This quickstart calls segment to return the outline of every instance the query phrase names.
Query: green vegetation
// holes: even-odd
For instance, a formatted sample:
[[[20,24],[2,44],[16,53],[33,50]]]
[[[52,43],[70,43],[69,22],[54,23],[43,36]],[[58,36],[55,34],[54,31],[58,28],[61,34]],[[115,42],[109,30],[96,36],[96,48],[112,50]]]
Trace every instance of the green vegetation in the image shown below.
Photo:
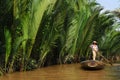
[[[50,65],[58,64],[62,64],[62,63],[71,61],[75,62],[83,57],[87,59],[90,55],[90,51],[89,46],[93,40],[95,40],[99,43],[99,47],[102,52],[103,50],[103,55],[107,57],[108,58],[114,56],[119,55],[120,51],[120,31],[118,31],[120,24],[116,21],[116,17],[119,18],[118,13],[105,11],[101,13],[102,7],[94,0],[1,0],[0,3],[0,16],[0,29],[0,37],[1,35],[0,42],[0,74],[17,71],[21,71],[32,70],[32,69]]]

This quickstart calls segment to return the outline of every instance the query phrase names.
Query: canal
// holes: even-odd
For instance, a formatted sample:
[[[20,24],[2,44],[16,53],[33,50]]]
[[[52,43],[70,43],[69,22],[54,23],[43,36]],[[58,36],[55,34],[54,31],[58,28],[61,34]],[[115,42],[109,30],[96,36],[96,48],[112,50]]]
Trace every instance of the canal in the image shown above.
[[[56,65],[42,68],[31,71],[23,72],[18,72],[7,74],[3,76],[0,77],[0,80],[120,80],[120,64],[115,64],[112,66],[108,65],[102,70],[97,70],[93,71],[85,70],[81,69],[80,64],[76,63],[77,64],[70,64]]]

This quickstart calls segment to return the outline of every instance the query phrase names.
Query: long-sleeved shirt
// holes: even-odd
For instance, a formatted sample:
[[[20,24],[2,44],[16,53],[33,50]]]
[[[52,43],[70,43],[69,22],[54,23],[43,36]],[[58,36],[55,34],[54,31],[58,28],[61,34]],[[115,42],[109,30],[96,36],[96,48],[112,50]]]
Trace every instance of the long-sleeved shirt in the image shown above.
[[[89,46],[91,47],[93,51],[98,51],[98,46],[93,44]]]

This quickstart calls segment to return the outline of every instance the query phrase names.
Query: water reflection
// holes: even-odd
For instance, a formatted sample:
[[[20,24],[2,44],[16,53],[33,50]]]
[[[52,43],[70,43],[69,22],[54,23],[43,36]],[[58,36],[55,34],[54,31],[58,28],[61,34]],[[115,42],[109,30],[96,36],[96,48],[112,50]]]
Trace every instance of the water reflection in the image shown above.
[[[115,79],[113,80],[120,80],[120,64],[114,64],[114,66],[112,68],[111,66],[109,72],[110,72],[109,76],[111,76],[111,77]]]
[[[57,65],[44,68],[41,68],[33,71],[23,72],[18,72],[10,74],[8,74],[4,76],[0,77],[0,80],[120,80],[120,65],[108,66],[106,66],[106,68],[102,70],[90,71],[81,69],[80,66],[80,64],[66,64],[62,65]]]

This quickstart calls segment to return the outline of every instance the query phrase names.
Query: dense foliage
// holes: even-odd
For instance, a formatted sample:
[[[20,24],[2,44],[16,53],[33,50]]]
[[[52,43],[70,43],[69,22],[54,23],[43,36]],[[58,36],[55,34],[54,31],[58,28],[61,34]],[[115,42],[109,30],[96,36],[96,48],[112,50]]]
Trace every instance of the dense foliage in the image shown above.
[[[29,70],[43,66],[46,66],[56,64],[60,64],[62,63],[74,61],[74,62],[78,61],[83,58],[89,59],[88,58],[91,52],[89,48],[89,45],[93,42],[91,41],[95,40],[99,43],[99,47],[101,51],[103,51],[104,55],[108,57],[108,56],[112,56],[117,55],[120,53],[120,46],[119,42],[120,38],[120,32],[116,30],[119,29],[119,22],[117,22],[114,13],[106,11],[101,13],[102,7],[94,0],[1,0],[0,3],[0,36],[1,36],[0,41],[0,66],[1,74],[9,72],[18,71],[22,71]]]

